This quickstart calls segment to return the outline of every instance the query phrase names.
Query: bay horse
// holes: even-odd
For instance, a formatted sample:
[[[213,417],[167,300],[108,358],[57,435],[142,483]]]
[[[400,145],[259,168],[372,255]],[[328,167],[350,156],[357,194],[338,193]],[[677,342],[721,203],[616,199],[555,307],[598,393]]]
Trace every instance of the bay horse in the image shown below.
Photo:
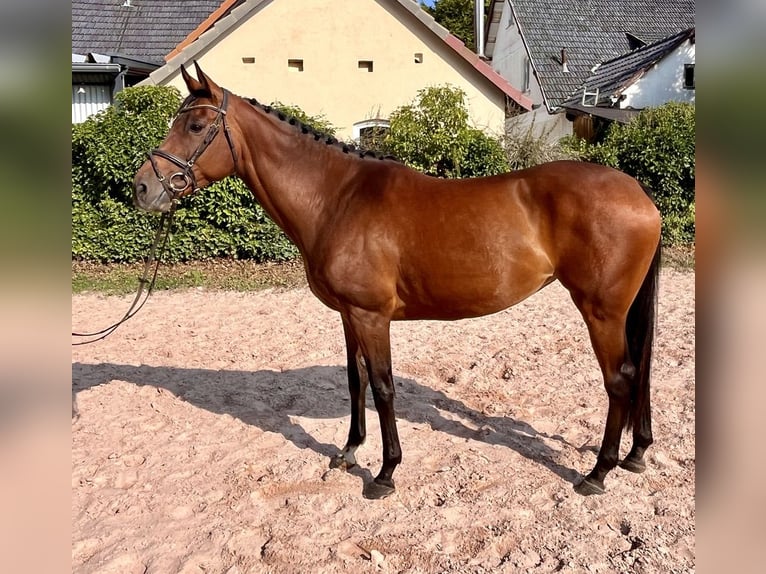
[[[495,313],[516,304],[557,279],[568,289],[586,324],[609,399],[603,439],[594,468],[574,488],[581,495],[603,494],[605,475],[617,465],[635,473],[645,470],[644,452],[652,442],[650,403],[650,365],[655,322],[661,219],[647,189],[630,176],[609,167],[574,161],[559,161],[496,176],[457,180],[429,177],[391,159],[346,146],[273,109],[234,95],[211,80],[195,61],[197,79],[181,68],[189,94],[178,112],[163,143],[138,170],[133,183],[136,207],[153,212],[168,212],[180,198],[227,176],[236,175],[245,182],[263,208],[300,250],[312,294],[341,315],[346,345],[351,414],[347,444],[331,459],[330,467],[348,469],[356,464],[355,452],[365,439],[365,390],[370,383],[382,433],[382,470],[362,491],[367,498],[382,498],[394,492],[393,472],[403,458],[396,425],[389,329],[392,320],[455,320]],[[622,428],[632,428],[633,447],[622,461],[618,461]]]

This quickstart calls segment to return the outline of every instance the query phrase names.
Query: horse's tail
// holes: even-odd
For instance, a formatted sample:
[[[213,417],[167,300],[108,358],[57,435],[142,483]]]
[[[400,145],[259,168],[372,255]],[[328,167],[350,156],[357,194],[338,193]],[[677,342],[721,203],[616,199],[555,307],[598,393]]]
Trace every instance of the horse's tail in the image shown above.
[[[653,259],[642,284],[628,312],[626,324],[626,333],[629,354],[636,371],[631,399],[629,415],[626,419],[626,428],[638,426],[642,416],[650,417],[650,379],[651,363],[657,311],[657,297],[659,273],[661,256],[661,240],[657,246]],[[649,196],[653,197],[648,187],[642,186]]]

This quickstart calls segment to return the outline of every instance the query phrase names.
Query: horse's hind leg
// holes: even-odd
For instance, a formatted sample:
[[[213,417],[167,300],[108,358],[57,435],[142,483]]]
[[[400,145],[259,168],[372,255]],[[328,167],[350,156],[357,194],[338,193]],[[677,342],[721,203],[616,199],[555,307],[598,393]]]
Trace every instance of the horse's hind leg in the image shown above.
[[[633,429],[633,445],[628,455],[619,465],[626,470],[639,473],[644,471],[646,467],[643,457],[646,450],[653,441],[651,424],[650,387],[651,362],[656,316],[656,302],[661,248],[657,247],[653,261],[641,287],[628,313],[626,332],[630,354],[637,368],[630,418]]]
[[[625,458],[619,464],[620,467],[631,472],[640,473],[646,469],[646,464],[644,461],[644,454],[646,450],[653,442],[651,423],[651,414],[648,396],[646,402],[642,407],[638,416],[638,420],[633,422],[633,442],[631,450]]]
[[[635,370],[628,357],[625,333],[625,317],[619,313],[610,314],[584,302],[576,300],[588,327],[592,344],[603,374],[609,405],[603,440],[594,468],[574,489],[582,495],[599,494],[605,492],[604,481],[606,476],[618,463],[621,435],[629,414],[632,387]]]
[[[368,380],[368,375],[359,345],[345,319],[343,323],[346,345],[347,357],[348,384],[351,403],[351,417],[348,438],[345,446],[342,451],[331,459],[330,468],[340,468],[345,470],[356,465],[355,452],[364,441],[366,436],[365,397]]]

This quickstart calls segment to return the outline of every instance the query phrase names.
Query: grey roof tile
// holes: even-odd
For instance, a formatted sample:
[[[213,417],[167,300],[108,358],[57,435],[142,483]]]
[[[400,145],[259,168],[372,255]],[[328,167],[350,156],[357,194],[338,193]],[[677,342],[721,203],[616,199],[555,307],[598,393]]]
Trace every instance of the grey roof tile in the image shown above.
[[[124,6],[126,0],[72,0],[72,52],[81,54],[94,53],[116,54],[162,65],[166,54],[170,52],[221,5],[221,0],[130,0],[130,6]]]

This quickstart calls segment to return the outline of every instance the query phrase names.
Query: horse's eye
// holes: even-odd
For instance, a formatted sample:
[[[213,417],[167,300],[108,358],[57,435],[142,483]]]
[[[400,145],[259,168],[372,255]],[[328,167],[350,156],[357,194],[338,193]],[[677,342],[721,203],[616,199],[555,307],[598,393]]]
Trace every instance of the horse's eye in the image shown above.
[[[204,126],[202,124],[198,123],[195,122],[190,125],[190,130],[194,133],[200,133],[203,129]]]

